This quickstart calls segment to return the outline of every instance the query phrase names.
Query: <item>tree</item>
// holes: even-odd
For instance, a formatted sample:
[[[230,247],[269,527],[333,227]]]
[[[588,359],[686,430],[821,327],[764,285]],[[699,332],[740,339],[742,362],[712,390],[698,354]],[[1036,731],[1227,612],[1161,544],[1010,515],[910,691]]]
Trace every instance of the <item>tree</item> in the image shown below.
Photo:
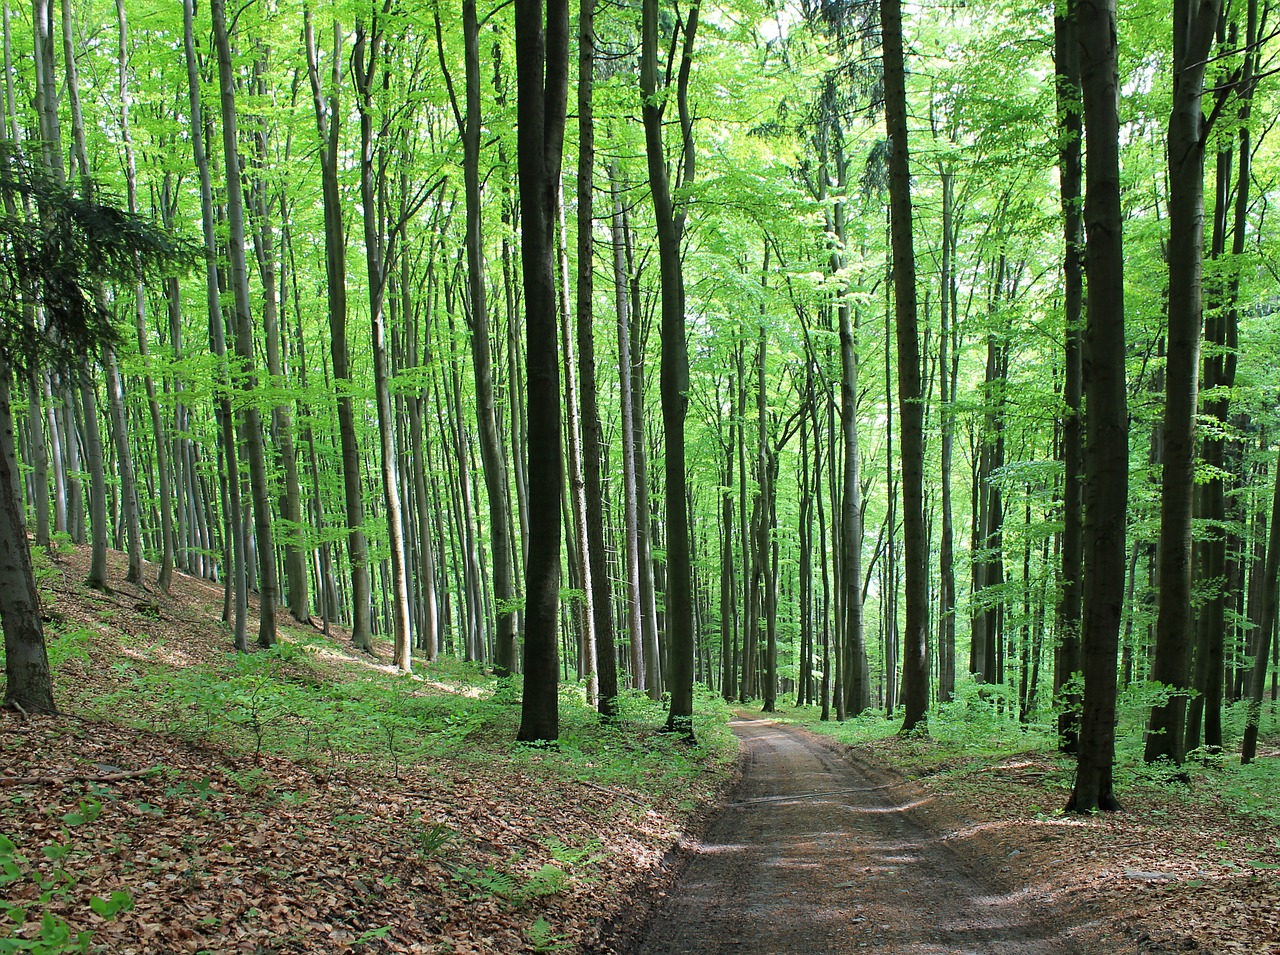
[[[901,4],[898,0],[880,0],[883,41],[885,110],[889,139],[889,174],[893,275],[902,466],[902,492],[906,580],[906,616],[903,643],[902,701],[905,708],[902,732],[907,733],[926,723],[929,697],[928,548],[924,509],[924,401],[918,340],[915,260],[913,242]]]
[[[230,46],[225,17],[225,0],[211,0],[210,7],[213,23],[218,65],[224,162],[228,179],[227,198],[230,271],[229,280],[234,296],[234,333],[236,354],[240,364],[240,388],[249,395],[257,388],[250,297],[245,249],[244,199],[240,173],[235,87]],[[242,438],[248,458],[259,574],[259,645],[269,647],[276,643],[275,605],[278,591],[268,479],[259,410],[251,401],[246,403],[242,413]]]
[[[618,686],[613,604],[607,566],[601,459],[605,448],[602,440],[597,396],[593,298],[594,290],[593,232],[595,223],[594,204],[594,138],[593,87],[595,68],[594,0],[582,0],[579,19],[578,128],[579,135],[578,186],[578,227],[577,338],[581,400],[582,451],[586,513],[586,540],[592,596],[598,679],[598,710],[605,719],[616,717]]]
[[[117,334],[98,292],[105,282],[137,280],[142,268],[153,269],[182,255],[182,247],[143,218],[75,195],[40,170],[23,162],[21,157],[8,156],[0,173],[0,193],[10,200],[15,194],[30,198],[38,214],[33,221],[18,216],[15,203],[6,202],[0,225],[0,389],[0,622],[4,631],[7,684],[4,703],[28,711],[56,712],[38,597],[22,505],[10,398],[12,373],[24,374],[36,367],[73,368],[117,339]],[[43,330],[24,321],[22,311],[26,304],[39,304],[45,315]]]
[[[333,27],[332,74],[327,99],[319,72],[319,58],[309,10],[304,17],[308,70],[319,137],[324,234],[326,288],[332,369],[337,389],[337,412],[342,471],[353,616],[351,638],[356,648],[371,651],[371,590],[368,543],[363,527],[364,511],[359,447],[356,432],[356,415],[352,387],[351,360],[347,337],[346,238],[339,178],[341,112],[342,29],[335,20]]]
[[[558,672],[557,639],[561,537],[561,413],[557,351],[557,303],[554,289],[556,204],[561,166],[567,101],[569,36],[567,0],[546,0],[545,21],[543,0],[516,0],[516,30],[520,197],[523,212],[521,230],[525,298],[528,392],[530,533],[526,578],[525,682],[518,739],[525,742],[550,742],[558,737]]]
[[[1152,707],[1144,755],[1148,763],[1164,758],[1180,764],[1185,754],[1184,737],[1190,655],[1194,631],[1191,603],[1192,557],[1192,515],[1195,487],[1195,447],[1203,300],[1202,279],[1204,218],[1204,162],[1207,127],[1202,111],[1205,68],[1218,23],[1221,0],[1173,0],[1173,104],[1168,127],[1169,224],[1169,288],[1165,411],[1162,430],[1163,467],[1161,482],[1158,612],[1152,679],[1169,688],[1169,699]]]
[[[1125,371],[1124,275],[1119,175],[1118,58],[1115,0],[1078,0],[1077,15],[1083,118],[1086,144],[1084,226],[1086,238],[1085,271],[1088,287],[1083,363],[1083,395],[1086,409],[1084,455],[1084,553],[1082,647],[1084,662],[1084,687],[1075,784],[1067,808],[1080,813],[1120,808],[1113,791],[1114,736],[1119,628],[1124,595],[1128,473],[1128,423]]]
[[[661,356],[660,389],[665,450],[664,468],[667,540],[667,602],[666,619],[670,657],[668,729],[692,737],[692,702],[695,636],[694,631],[684,424],[688,405],[689,367],[685,320],[685,289],[680,247],[687,213],[673,201],[663,141],[663,116],[669,99],[658,90],[658,0],[644,0],[642,8],[642,40],[640,87],[650,188],[657,228],[661,282]],[[700,7],[695,1],[675,34],[683,37],[675,100],[682,134],[681,180],[687,184],[693,177],[695,162],[688,98],[689,78]]]
[[[1054,691],[1059,694],[1080,669],[1082,478],[1082,324],[1084,303],[1082,265],[1084,241],[1080,203],[1082,132],[1081,128],[1079,58],[1074,0],[1070,0],[1054,18],[1058,121],[1062,131],[1058,158],[1064,241],[1063,249],[1064,367],[1062,442],[1063,475],[1062,494],[1061,594],[1057,615],[1059,642],[1054,669]],[[1062,704],[1057,721],[1062,751],[1075,753],[1078,728],[1079,695],[1073,694]]]

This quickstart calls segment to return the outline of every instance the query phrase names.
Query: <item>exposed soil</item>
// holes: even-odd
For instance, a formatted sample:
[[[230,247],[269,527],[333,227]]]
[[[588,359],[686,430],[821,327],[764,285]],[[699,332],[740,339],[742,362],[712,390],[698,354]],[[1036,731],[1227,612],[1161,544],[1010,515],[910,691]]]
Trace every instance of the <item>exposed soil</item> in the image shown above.
[[[1118,940],[1104,948],[1080,941],[1078,919],[1059,909],[1048,895],[1001,885],[1002,858],[985,855],[971,844],[958,841],[937,812],[926,813],[912,785],[852,756],[847,750],[797,728],[764,719],[739,718],[733,726],[747,753],[743,780],[702,841],[688,846],[682,870],[631,948],[646,955],[673,953],[772,955],[871,952],[917,955],[1014,952],[1024,955],[1066,955],[1123,948]]]

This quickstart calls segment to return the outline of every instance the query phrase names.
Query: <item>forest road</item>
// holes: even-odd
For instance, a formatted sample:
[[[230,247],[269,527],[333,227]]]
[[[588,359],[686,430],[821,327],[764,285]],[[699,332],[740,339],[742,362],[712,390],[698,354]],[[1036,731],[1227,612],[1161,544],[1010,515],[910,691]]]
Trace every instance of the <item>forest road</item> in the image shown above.
[[[843,754],[836,746],[802,730],[765,719],[740,719],[731,724],[747,752],[744,776],[729,803],[685,861],[683,869],[654,910],[633,951],[644,954],[839,955],[856,952],[883,955],[1080,955],[1052,911],[1000,888],[983,870],[998,870],[1003,859],[984,860],[959,853],[898,797],[906,788]]]

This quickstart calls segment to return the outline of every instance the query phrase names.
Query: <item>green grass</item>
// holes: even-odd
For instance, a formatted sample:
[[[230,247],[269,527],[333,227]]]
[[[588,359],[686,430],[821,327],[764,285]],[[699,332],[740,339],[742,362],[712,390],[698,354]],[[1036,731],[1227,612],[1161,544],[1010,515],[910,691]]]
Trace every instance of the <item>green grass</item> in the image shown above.
[[[1245,767],[1239,764],[1239,742],[1244,728],[1245,708],[1242,702],[1225,707],[1222,715],[1226,752],[1214,754],[1196,750],[1181,768],[1143,763],[1143,732],[1151,703],[1165,691],[1152,684],[1136,684],[1122,691],[1117,713],[1116,783],[1119,790],[1149,790],[1191,800],[1215,799],[1226,809],[1241,816],[1271,823],[1280,822],[1280,760],[1264,757]],[[969,682],[961,682],[954,702],[936,707],[930,714],[928,735],[898,740],[893,752],[900,769],[908,773],[965,775],[994,761],[1025,753],[1049,761],[1054,767],[1046,781],[1069,787],[1074,775],[1074,760],[1057,752],[1056,726],[1048,723],[1018,724],[997,688],[980,688]],[[871,745],[894,736],[902,723],[874,711],[844,722],[820,721],[817,707],[781,709],[778,716],[851,746]],[[1274,741],[1280,733],[1280,719],[1273,708],[1264,706],[1262,737]]]
[[[117,668],[120,690],[90,702],[91,708],[129,714],[134,724],[255,754],[272,753],[319,764],[378,763],[398,777],[407,767],[437,760],[489,764],[497,760],[534,773],[550,773],[607,787],[633,788],[657,796],[681,793],[710,766],[724,768],[736,758],[736,744],[727,727],[728,710],[709,693],[697,695],[697,743],[661,731],[665,709],[632,691],[621,697],[619,720],[605,724],[586,703],[581,687],[563,685],[560,698],[561,737],[556,747],[533,749],[516,745],[521,677],[502,683],[473,664],[446,662],[425,670],[430,683],[377,673],[333,680],[316,664],[309,646],[282,643],[269,650],[227,655],[215,666],[169,667],[155,664],[121,663]]]

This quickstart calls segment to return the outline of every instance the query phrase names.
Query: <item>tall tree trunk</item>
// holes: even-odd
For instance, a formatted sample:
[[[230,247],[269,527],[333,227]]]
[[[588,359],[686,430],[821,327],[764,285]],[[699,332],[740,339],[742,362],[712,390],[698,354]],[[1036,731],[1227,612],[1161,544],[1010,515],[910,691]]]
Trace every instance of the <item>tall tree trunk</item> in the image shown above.
[[[358,20],[352,59],[361,129],[361,177],[360,184],[369,296],[376,407],[379,435],[379,457],[390,554],[392,613],[393,663],[401,673],[411,672],[410,614],[404,525],[395,443],[396,423],[392,411],[385,302],[388,282],[387,241],[380,214],[383,204],[375,193],[385,181],[385,158],[380,149],[375,157],[374,142],[385,143],[391,135],[385,121],[376,133],[373,124],[373,82],[380,65],[382,43],[380,14],[375,11],[367,31],[363,19]],[[381,9],[384,16],[389,9],[389,3]]]
[[[1229,528],[1224,469],[1231,470],[1224,435],[1236,373],[1239,272],[1233,267],[1244,251],[1251,181],[1251,156],[1249,122],[1256,70],[1258,17],[1257,0],[1249,0],[1246,23],[1245,56],[1240,75],[1238,116],[1239,122],[1234,211],[1231,201],[1232,149],[1223,147],[1218,151],[1212,256],[1217,259],[1225,257],[1227,233],[1232,235],[1231,257],[1227,275],[1219,275],[1211,286],[1211,309],[1205,335],[1213,350],[1205,361],[1206,417],[1211,424],[1203,443],[1202,455],[1211,477],[1202,490],[1203,517],[1212,530],[1205,543],[1203,576],[1212,596],[1202,609],[1198,622],[1196,688],[1200,693],[1191,700],[1187,731],[1187,749],[1199,745],[1199,726],[1203,714],[1205,745],[1216,750],[1222,747],[1222,710],[1227,595],[1240,589],[1232,586],[1230,570],[1238,563],[1229,557]],[[1238,34],[1233,24],[1229,38],[1220,34],[1219,40],[1234,43]]]
[[[1065,337],[1062,438],[1063,482],[1062,489],[1061,594],[1057,609],[1058,642],[1054,667],[1054,692],[1057,699],[1081,667],[1083,470],[1082,345],[1084,310],[1083,277],[1084,236],[1081,203],[1081,176],[1082,120],[1080,110],[1080,67],[1076,19],[1069,7],[1055,15],[1055,66],[1057,82],[1057,110],[1061,136],[1058,157],[1064,242],[1063,263],[1064,327]],[[1059,699],[1057,725],[1061,751],[1075,754],[1079,728],[1079,693],[1072,693]]]
[[[568,0],[546,0],[545,24],[542,0],[516,0],[519,174],[522,215],[522,258],[526,308],[528,393],[530,532],[526,578],[525,682],[518,739],[527,742],[551,741],[558,736],[558,670],[556,635],[560,575],[561,417],[557,362],[554,239],[555,209],[561,166],[567,97],[569,31]]]
[[[50,543],[49,455],[46,445],[44,395],[46,371],[32,368],[26,375],[28,404],[27,425],[31,452],[28,460],[32,470],[32,491],[36,546],[47,547]],[[19,122],[16,103],[12,49],[10,8],[6,1],[3,5],[3,61],[5,80],[5,127],[10,144],[0,147],[0,160],[8,174],[8,149],[20,150],[23,142],[22,126]],[[59,531],[65,530],[65,480],[56,451],[59,439],[55,428],[49,428],[50,436],[55,446],[54,465],[55,501],[62,510],[60,523],[55,525]],[[28,325],[35,326],[37,319],[35,306],[28,302],[23,305],[24,319]],[[5,191],[6,212],[12,217],[17,217],[17,204],[11,192]],[[24,199],[24,205],[30,206],[29,200]]]
[[[634,686],[640,689],[644,684],[644,668],[641,583],[641,559],[638,508],[637,466],[632,385],[630,344],[631,328],[628,257],[627,252],[627,226],[619,188],[619,172],[615,161],[610,167],[610,185],[612,208],[611,225],[619,371],[619,399],[621,418],[624,512],[624,537],[626,550],[628,635]]]
[[[956,392],[958,373],[958,345],[950,351],[958,324],[954,306],[956,300],[955,255],[956,247],[954,197],[954,173],[948,168],[942,172],[942,249],[940,301],[941,322],[938,361],[940,436],[940,486],[941,528],[939,550],[940,573],[939,588],[938,699],[940,703],[950,702],[954,696],[956,676],[955,661],[956,629],[956,585],[954,551],[954,527],[951,476],[954,445]]]
[[[226,541],[228,556],[227,579],[228,595],[234,608],[232,616],[234,646],[241,651],[247,650],[247,585],[245,542],[240,518],[242,509],[236,442],[230,399],[230,383],[227,370],[225,334],[220,302],[215,221],[210,171],[204,136],[200,81],[194,33],[194,0],[184,0],[184,51],[187,71],[193,157],[200,181],[202,232],[206,265],[206,306],[211,349],[218,363],[215,408],[224,463],[223,473],[227,502],[224,513],[227,528]]]
[[[602,461],[606,448],[602,438],[597,393],[594,329],[594,268],[593,235],[595,220],[594,191],[594,132],[593,89],[595,66],[594,0],[581,0],[579,20],[578,110],[579,124],[577,253],[578,257],[576,329],[578,350],[583,465],[586,499],[586,523],[589,572],[592,589],[599,692],[598,710],[604,719],[616,717],[618,688],[612,591],[610,584],[606,552]]]
[[[1250,621],[1255,642],[1246,713],[1246,720],[1241,752],[1241,764],[1248,764],[1256,758],[1262,702],[1265,691],[1268,658],[1274,639],[1279,591],[1276,585],[1277,577],[1280,573],[1280,456],[1278,456],[1274,476],[1274,487],[1269,530],[1260,600],[1252,603],[1256,609]]]
[[[512,544],[509,531],[511,519],[507,475],[502,452],[494,388],[482,229],[482,197],[479,161],[482,131],[478,29],[475,0],[463,0],[463,22],[466,68],[465,115],[459,118],[464,149],[464,171],[466,210],[466,243],[469,315],[481,461],[489,504],[493,589],[498,606],[494,668],[500,675],[514,673],[517,665],[516,646],[515,587]],[[555,296],[548,300],[554,341]],[[522,222],[522,236],[528,227]],[[523,215],[529,214],[522,204]]]
[[[341,70],[344,59],[341,53],[342,30],[335,20],[331,86],[327,105],[320,79],[316,43],[308,9],[304,14],[308,67],[320,142],[322,200],[324,219],[326,277],[331,359],[335,384],[344,489],[345,512],[353,610],[351,640],[358,649],[372,651],[371,589],[368,544],[363,528],[364,510],[360,465],[360,451],[355,430],[355,413],[347,335],[347,303],[345,249],[346,238],[338,176]]]
[[[282,400],[272,405],[270,433],[279,455],[283,481],[279,498],[284,534],[284,562],[287,606],[294,619],[304,623],[310,620],[305,536],[292,416],[288,401]],[[264,178],[268,157],[268,128],[265,121],[259,120],[254,131],[258,172],[251,187],[254,246],[262,284],[262,322],[268,373],[274,389],[287,389],[281,352],[280,301],[277,290],[279,276],[275,238],[271,215],[274,199],[269,194]],[[254,68],[256,91],[265,95],[266,91],[261,75],[267,67],[267,52],[265,48]]]
[[[230,283],[235,301],[235,348],[241,367],[241,389],[250,398],[241,415],[250,475],[250,483],[259,571],[259,644],[267,648],[276,642],[275,606],[278,590],[266,461],[259,412],[251,400],[257,384],[247,265],[245,257],[245,230],[242,187],[238,151],[238,119],[235,102],[235,81],[225,17],[225,0],[210,0],[219,73],[223,147],[227,179],[227,207],[229,230]]]
[[[564,387],[565,431],[567,438],[568,503],[572,512],[566,526],[572,587],[581,590],[578,663],[579,678],[586,678],[587,704],[594,706],[599,702],[599,678],[597,656],[595,590],[588,535],[588,503],[583,472],[584,449],[581,434],[578,370],[575,351],[575,337],[570,318],[570,280],[562,185],[557,191],[559,278],[561,352],[564,369]],[[590,269],[589,259],[585,268]]]
[[[1119,183],[1118,60],[1115,0],[1076,4],[1086,149],[1084,225],[1086,235],[1085,270],[1089,289],[1083,357],[1083,399],[1087,412],[1084,448],[1084,555],[1082,643],[1084,686],[1076,778],[1068,809],[1082,813],[1120,808],[1113,792],[1114,738],[1118,641],[1124,594],[1128,472],[1128,425],[1125,368],[1122,226]]]
[[[146,367],[143,376],[154,443],[160,512],[161,560],[158,583],[162,590],[169,591],[174,565],[175,543],[172,482],[169,453],[170,444],[165,433],[155,384],[150,368]],[[130,125],[131,93],[129,88],[128,43],[128,25],[124,0],[116,0],[119,35],[119,82],[121,138],[124,149],[128,211],[133,215],[138,212],[136,165]],[[135,287],[135,322],[140,356],[146,366],[148,359],[148,341],[145,285],[139,281]]]
[[[1195,483],[1195,440],[1202,315],[1203,203],[1204,158],[1207,129],[1201,110],[1206,62],[1217,24],[1222,0],[1173,0],[1173,105],[1168,128],[1169,224],[1169,288],[1165,410],[1162,431],[1163,444],[1157,625],[1152,679],[1170,688],[1168,701],[1152,707],[1144,754],[1148,763],[1164,758],[1180,764],[1185,754],[1184,723],[1186,709],[1193,619],[1191,607],[1192,549],[1192,514]]]
[[[660,381],[664,442],[665,511],[667,546],[666,626],[670,657],[668,729],[692,737],[694,635],[690,530],[687,504],[684,423],[688,400],[689,374],[684,307],[685,291],[680,247],[685,217],[684,210],[677,210],[672,197],[663,141],[664,104],[658,97],[658,0],[644,0],[642,7],[642,46],[640,80],[648,169],[658,237],[661,284],[661,333],[662,351]],[[683,139],[682,181],[686,186],[693,177],[694,157],[687,94],[699,8],[693,5],[682,25],[683,45],[675,97]]]
[[[923,466],[924,460],[923,401],[917,319],[907,127],[907,113],[901,7],[900,0],[881,0],[886,120],[890,144],[889,167],[893,273],[895,305],[902,477],[906,616],[902,651],[903,661],[902,701],[905,707],[903,733],[926,724],[929,698],[928,549],[924,510]]]
[[[844,652],[843,656],[845,712],[847,716],[857,716],[870,707],[870,682],[865,641],[863,605],[861,589],[863,536],[857,417],[858,391],[858,364],[855,316],[847,295],[842,295],[836,307],[840,341],[841,375],[840,429],[843,451],[840,528],[840,574],[843,612]],[[846,231],[844,202],[836,201],[833,217],[839,248],[843,248]],[[845,178],[843,150],[836,145],[837,182],[843,187]],[[832,253],[832,274],[840,275],[844,267],[844,256],[838,251]]]
[[[97,395],[87,357],[78,376],[83,416],[85,462],[90,474],[90,513],[92,528],[92,551],[90,569],[86,583],[96,589],[106,589],[106,553],[108,541],[107,494],[99,420]],[[45,0],[37,0],[34,11],[37,22],[37,47],[45,52],[37,53],[38,95],[43,116],[46,112],[44,134],[49,139],[45,155],[57,183],[67,181],[61,155],[61,137],[57,114],[57,101],[52,32],[52,14]],[[61,32],[68,101],[71,115],[75,166],[80,178],[80,192],[85,200],[91,199],[89,166],[79,94],[78,72],[74,53],[74,29],[70,0],[61,0]],[[127,436],[123,436],[126,457],[128,452]],[[102,289],[94,291],[102,299]],[[140,567],[140,552],[136,556]]]
[[[120,483],[120,501],[127,546],[127,562],[126,581],[144,586],[142,562],[142,542],[136,477],[131,449],[129,445],[127,415],[124,403],[124,388],[114,348],[108,344],[103,348],[103,367],[108,399],[111,430],[116,452],[116,461]]]

